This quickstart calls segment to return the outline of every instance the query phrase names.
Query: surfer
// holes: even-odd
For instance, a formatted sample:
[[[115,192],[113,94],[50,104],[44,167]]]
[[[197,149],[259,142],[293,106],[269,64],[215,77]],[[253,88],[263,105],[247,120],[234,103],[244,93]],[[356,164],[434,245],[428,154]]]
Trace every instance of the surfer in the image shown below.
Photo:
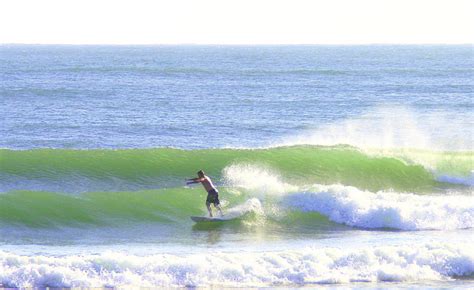
[[[201,170],[197,172],[198,178],[188,179],[187,180],[186,184],[199,183],[203,185],[205,189],[208,193],[206,201],[206,206],[208,210],[210,217],[213,217],[212,212],[210,205],[212,203],[219,211],[221,216],[223,215],[222,211],[218,197],[218,192],[216,188],[213,184],[211,180],[208,176],[206,176],[202,170]]]

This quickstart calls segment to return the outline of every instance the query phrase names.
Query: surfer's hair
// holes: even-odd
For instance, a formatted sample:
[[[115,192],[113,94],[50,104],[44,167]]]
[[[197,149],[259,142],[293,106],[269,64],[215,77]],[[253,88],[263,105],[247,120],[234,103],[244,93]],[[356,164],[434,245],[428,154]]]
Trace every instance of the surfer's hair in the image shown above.
[[[198,176],[204,175],[204,171],[202,170],[200,170],[197,172]]]

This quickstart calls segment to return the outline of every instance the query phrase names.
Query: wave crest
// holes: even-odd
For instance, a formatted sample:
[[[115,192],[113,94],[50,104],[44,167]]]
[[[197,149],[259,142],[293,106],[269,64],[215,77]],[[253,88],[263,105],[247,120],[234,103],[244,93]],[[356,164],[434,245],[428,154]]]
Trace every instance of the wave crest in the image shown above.
[[[352,226],[364,228],[388,228],[404,230],[427,230],[431,229],[444,230],[474,228],[474,196],[464,195],[417,195],[408,193],[386,192],[375,192],[363,191],[353,187],[338,185],[315,185],[307,191],[286,196],[285,204],[302,211],[314,211],[325,215],[332,221]]]

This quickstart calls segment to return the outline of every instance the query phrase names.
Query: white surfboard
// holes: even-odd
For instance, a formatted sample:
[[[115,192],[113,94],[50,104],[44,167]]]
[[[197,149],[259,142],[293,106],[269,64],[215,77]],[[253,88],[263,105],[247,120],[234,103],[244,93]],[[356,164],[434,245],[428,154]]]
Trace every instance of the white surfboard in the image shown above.
[[[221,217],[213,217],[195,216],[191,216],[190,218],[195,222],[221,222],[231,220]]]

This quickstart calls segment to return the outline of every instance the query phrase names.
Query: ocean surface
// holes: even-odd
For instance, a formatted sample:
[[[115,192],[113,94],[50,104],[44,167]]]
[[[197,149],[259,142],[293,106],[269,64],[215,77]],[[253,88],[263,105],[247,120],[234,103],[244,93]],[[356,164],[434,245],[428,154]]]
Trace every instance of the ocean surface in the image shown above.
[[[383,287],[474,288],[474,50],[471,45],[452,46],[106,46],[0,45],[0,287],[308,287],[378,288]],[[201,168],[217,185],[225,216],[230,222],[194,223],[189,216],[207,214],[205,206],[206,193],[201,185],[185,186],[185,179],[194,177]]]

